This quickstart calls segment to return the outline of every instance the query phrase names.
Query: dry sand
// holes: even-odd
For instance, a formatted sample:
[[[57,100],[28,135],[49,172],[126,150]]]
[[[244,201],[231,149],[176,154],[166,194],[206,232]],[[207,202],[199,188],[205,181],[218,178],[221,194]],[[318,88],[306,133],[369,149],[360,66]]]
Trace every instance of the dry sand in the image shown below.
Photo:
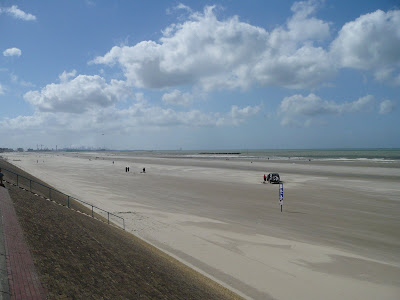
[[[120,215],[125,218],[127,230],[140,237],[249,299],[400,299],[400,164],[382,164],[370,162],[357,162],[253,161],[143,157],[117,153],[58,153],[17,153],[1,154],[12,163],[66,193]],[[284,206],[281,214],[278,199],[278,185],[262,183],[263,173],[280,172],[284,185]],[[130,173],[125,172],[126,165],[130,167]],[[146,174],[139,173],[146,166]]]

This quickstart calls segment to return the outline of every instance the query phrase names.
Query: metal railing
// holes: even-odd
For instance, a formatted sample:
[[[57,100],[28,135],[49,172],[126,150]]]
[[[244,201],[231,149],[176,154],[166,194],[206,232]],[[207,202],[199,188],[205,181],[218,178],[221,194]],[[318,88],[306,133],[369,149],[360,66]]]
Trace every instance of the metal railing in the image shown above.
[[[91,209],[91,215],[94,219],[95,214],[103,217],[110,225],[110,221],[115,224],[121,227],[125,230],[125,222],[124,218],[107,211],[87,202],[81,200],[50,187],[31,179],[7,169],[2,167],[2,171],[8,172],[8,176],[4,179],[13,179],[17,186],[25,186],[31,192],[35,192],[44,196],[45,198],[47,194],[48,199],[52,200],[63,205],[76,210],[79,210],[79,206],[70,200],[74,200],[79,203]]]

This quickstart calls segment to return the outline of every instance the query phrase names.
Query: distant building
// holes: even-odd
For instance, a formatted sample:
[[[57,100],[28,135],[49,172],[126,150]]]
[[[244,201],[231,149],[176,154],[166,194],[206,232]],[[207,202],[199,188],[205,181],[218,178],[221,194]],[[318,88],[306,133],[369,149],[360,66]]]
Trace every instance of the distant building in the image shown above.
[[[24,149],[22,148],[17,148],[17,151],[20,152],[24,152]]]

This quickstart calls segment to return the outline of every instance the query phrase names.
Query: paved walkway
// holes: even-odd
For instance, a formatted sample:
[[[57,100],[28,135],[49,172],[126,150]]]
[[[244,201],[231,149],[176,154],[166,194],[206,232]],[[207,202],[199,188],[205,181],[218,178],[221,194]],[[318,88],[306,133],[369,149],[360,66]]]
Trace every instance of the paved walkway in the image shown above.
[[[1,212],[0,239],[0,299],[10,299],[14,300],[25,299],[46,299],[46,292],[41,284],[37,273],[27,244],[24,238],[22,230],[18,222],[12,201],[6,188],[0,187],[0,214]]]

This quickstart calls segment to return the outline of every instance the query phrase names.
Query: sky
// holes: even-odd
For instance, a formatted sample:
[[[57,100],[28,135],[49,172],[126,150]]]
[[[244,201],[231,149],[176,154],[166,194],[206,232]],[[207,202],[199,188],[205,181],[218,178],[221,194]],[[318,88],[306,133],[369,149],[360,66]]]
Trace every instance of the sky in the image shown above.
[[[150,1],[115,1],[75,0],[10,1],[1,0],[0,8],[0,148],[62,148],[89,147],[122,150],[269,149],[355,148],[400,148],[400,0],[327,0],[291,1],[284,0]]]

